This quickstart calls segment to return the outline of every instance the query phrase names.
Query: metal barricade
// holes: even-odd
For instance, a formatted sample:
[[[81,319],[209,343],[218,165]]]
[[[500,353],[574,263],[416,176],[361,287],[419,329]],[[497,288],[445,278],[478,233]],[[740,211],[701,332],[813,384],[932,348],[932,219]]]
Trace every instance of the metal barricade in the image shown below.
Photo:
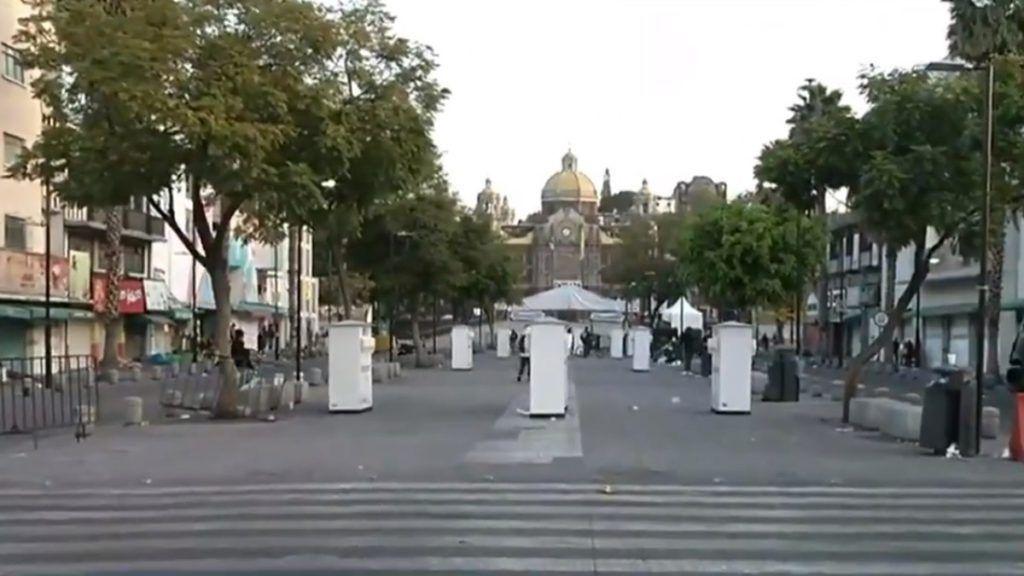
[[[100,400],[99,390],[96,385],[94,359],[87,355],[52,356],[48,372],[45,357],[0,358],[0,434],[24,433],[56,428],[76,426],[82,435],[96,423]]]

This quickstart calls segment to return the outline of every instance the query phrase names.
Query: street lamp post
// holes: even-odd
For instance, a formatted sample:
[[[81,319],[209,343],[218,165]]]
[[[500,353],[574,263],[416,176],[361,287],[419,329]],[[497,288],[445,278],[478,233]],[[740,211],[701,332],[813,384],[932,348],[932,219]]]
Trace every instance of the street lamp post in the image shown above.
[[[973,67],[959,62],[937,62],[926,65],[924,70],[934,72],[951,72],[984,71],[986,75],[985,89],[984,178],[982,217],[982,240],[977,287],[978,295],[976,340],[975,344],[976,354],[975,381],[976,387],[973,446],[967,448],[973,450],[972,456],[980,453],[980,427],[982,411],[986,328],[985,313],[987,306],[988,255],[990,243],[991,213],[992,162],[994,127],[994,64],[991,59],[982,67]]]

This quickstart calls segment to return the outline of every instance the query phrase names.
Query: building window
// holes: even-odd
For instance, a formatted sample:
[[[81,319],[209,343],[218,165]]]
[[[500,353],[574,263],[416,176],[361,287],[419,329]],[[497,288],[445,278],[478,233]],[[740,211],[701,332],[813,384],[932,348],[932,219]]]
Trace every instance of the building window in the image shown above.
[[[140,245],[125,245],[123,248],[123,259],[124,273],[134,275],[145,276],[146,272],[146,251],[144,246]]]
[[[19,52],[14,48],[3,43],[2,48],[2,56],[3,62],[2,73],[4,77],[23,85],[25,81],[24,69]]]
[[[25,148],[25,142],[23,139],[8,133],[3,133],[3,168],[7,169],[13,166],[20,158]]]
[[[26,230],[25,232],[26,219],[7,215],[5,218],[5,247],[9,249],[22,250],[26,250]]]

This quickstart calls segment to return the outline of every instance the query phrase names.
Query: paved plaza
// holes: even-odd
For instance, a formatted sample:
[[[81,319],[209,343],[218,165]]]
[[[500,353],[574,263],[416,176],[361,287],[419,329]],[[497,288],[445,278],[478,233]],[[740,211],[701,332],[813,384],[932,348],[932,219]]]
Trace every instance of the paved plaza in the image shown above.
[[[472,371],[409,370],[402,378],[374,386],[374,410],[354,415],[327,414],[325,387],[313,389],[312,399],[273,423],[154,419],[149,426],[125,428],[110,421],[80,444],[65,432],[0,440],[0,574],[105,573],[165,574],[188,569],[195,573],[580,574],[609,573],[1019,574],[1024,568],[1020,518],[1024,512],[1024,467],[998,458],[1002,447],[992,440],[981,458],[961,460],[930,456],[915,446],[840,425],[840,403],[806,396],[798,405],[754,402],[750,416],[721,416],[709,412],[707,379],[682,375],[677,367],[655,366],[650,373],[633,373],[627,362],[601,358],[573,359],[569,414],[563,419],[529,419],[518,414],[526,405],[528,386],[514,382],[515,359],[501,360],[484,353]],[[105,387],[104,402],[117,402],[117,388]]]

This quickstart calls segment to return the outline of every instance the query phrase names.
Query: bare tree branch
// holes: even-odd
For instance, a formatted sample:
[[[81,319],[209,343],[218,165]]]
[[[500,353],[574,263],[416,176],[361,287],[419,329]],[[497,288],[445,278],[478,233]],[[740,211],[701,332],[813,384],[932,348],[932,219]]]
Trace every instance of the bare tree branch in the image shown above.
[[[194,242],[183,231],[172,212],[165,211],[152,197],[148,197],[148,202],[151,208],[163,219],[185,246],[193,257],[205,267],[207,266],[207,260],[205,256],[199,252]]]

